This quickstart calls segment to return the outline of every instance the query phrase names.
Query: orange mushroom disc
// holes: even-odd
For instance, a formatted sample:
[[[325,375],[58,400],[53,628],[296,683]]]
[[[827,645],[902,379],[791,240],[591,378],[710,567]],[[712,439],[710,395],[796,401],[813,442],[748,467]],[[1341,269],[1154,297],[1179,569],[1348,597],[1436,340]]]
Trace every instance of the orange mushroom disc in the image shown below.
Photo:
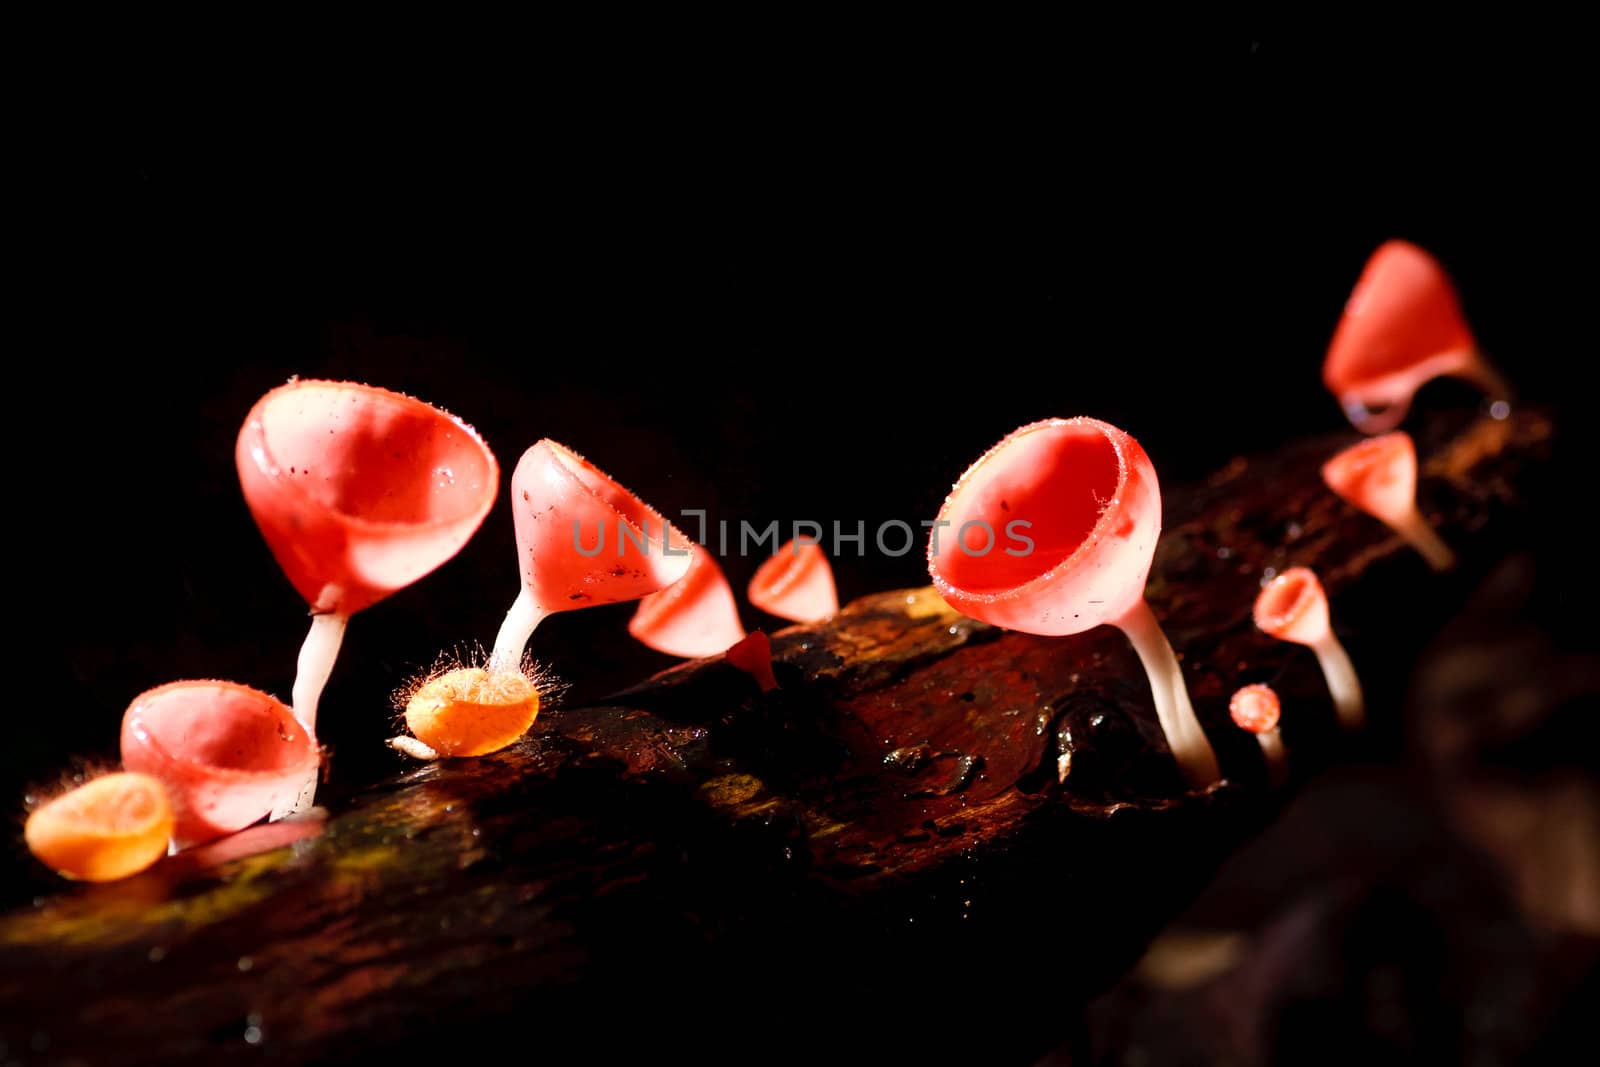
[[[1265,684],[1253,684],[1240,688],[1231,698],[1229,707],[1231,716],[1237,726],[1252,733],[1262,733],[1274,730],[1278,727],[1280,716],[1280,703],[1275,691]]]
[[[97,882],[120,879],[144,870],[165,854],[174,828],[174,811],[162,782],[148,775],[122,772],[99,777],[41,806],[29,816],[24,830],[28,848],[39,860],[66,878]]]
[[[1359,430],[1376,434],[1396,427],[1403,419],[1418,388],[1438,376],[1457,376],[1474,382],[1496,399],[1506,399],[1509,390],[1482,358],[1462,313],[1453,285],[1438,262],[1424,250],[1405,241],[1391,240],[1379,247],[1370,258],[1352,292],[1328,350],[1323,369],[1324,381]]]
[[[405,709],[406,725],[413,735],[442,757],[482,756],[499,750],[519,739],[536,719],[540,703],[538,690],[530,680],[518,672],[492,672],[476,667],[452,670],[423,684],[410,698]]]
[[[800,623],[817,622],[836,614],[839,606],[831,565],[818,544],[802,539],[795,539],[787,543],[759,567],[748,588],[748,596],[752,605],[769,614]]]
[[[667,654],[688,658],[710,656],[724,651],[745,636],[733,592],[717,562],[704,547],[695,545],[688,572],[674,584],[641,599],[628,627],[630,634],[648,647]]]

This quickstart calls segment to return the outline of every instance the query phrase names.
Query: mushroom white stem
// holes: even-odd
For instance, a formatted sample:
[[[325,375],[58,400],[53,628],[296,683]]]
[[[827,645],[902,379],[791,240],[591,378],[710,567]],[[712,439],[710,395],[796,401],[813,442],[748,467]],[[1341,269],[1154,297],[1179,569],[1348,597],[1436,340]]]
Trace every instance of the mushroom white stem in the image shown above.
[[[525,648],[534,631],[548,613],[537,604],[525,586],[507,613],[499,630],[487,668],[490,673],[497,673],[518,670]]]
[[[1141,600],[1128,614],[1116,622],[1129,639],[1147,672],[1158,717],[1169,746],[1187,781],[1195,788],[1206,788],[1221,779],[1221,772],[1213,750],[1194,713],[1176,655],[1147,603]]]
[[[417,738],[408,736],[398,736],[390,739],[388,743],[390,747],[417,760],[430,761],[440,758],[440,753]]]
[[[1266,763],[1271,784],[1278,787],[1287,779],[1287,760],[1279,729],[1275,728],[1255,734]]]
[[[1395,524],[1394,529],[1408,544],[1421,554],[1433,570],[1441,572],[1449,569],[1455,564],[1455,555],[1426,521],[1417,509],[1413,508],[1406,516]]]
[[[1311,646],[1320,664],[1341,725],[1347,730],[1358,730],[1365,724],[1365,716],[1363,694],[1353,663],[1342,645],[1330,630],[1326,637]]]
[[[292,693],[292,707],[297,720],[314,736],[319,701],[336,660],[349,619],[348,615],[327,613],[313,615],[311,625],[298,657],[297,670]],[[314,804],[319,772],[314,770],[311,775],[302,785],[292,803],[281,803],[274,808],[270,815],[271,822],[308,811]]]

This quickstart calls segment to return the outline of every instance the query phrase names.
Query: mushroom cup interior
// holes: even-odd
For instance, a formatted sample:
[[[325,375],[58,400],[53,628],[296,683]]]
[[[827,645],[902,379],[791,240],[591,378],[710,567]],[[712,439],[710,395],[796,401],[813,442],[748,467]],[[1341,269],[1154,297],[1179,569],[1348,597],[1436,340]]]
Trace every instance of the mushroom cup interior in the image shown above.
[[[1319,583],[1310,571],[1297,568],[1288,571],[1268,585],[1260,595],[1255,606],[1255,621],[1263,632],[1288,640],[1301,640],[1308,625],[1314,623],[1313,614],[1322,594]]]
[[[1073,555],[1094,532],[1106,509],[1118,498],[1126,477],[1123,457],[1109,436],[1094,424],[1057,422],[1026,428],[1001,442],[969,470],[947,499],[939,517],[950,525],[940,528],[939,551],[929,554],[932,572],[955,589],[974,595],[1000,594],[1045,575]],[[1010,556],[1005,550],[1019,545],[1007,535],[1007,525],[1019,520],[1032,524],[1019,530],[1034,542],[1032,552]]]
[[[450,415],[419,400],[374,387],[351,383],[303,382],[276,391],[263,400],[260,414],[266,450],[279,471],[319,504],[357,521],[393,525],[421,525],[456,521],[477,514],[497,488],[497,472],[491,453],[477,436]]]

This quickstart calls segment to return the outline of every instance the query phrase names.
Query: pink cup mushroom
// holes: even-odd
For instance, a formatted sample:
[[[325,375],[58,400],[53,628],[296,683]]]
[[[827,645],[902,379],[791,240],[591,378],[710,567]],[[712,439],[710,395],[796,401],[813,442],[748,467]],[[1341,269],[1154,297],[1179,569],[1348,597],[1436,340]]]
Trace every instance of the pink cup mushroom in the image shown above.
[[[1355,426],[1364,433],[1381,433],[1400,425],[1418,388],[1438,376],[1455,376],[1479,385],[1501,411],[1511,395],[1504,381],[1483,358],[1461,312],[1455,290],[1439,263],[1423,249],[1404,241],[1390,240],[1373,252],[1353,290],[1329,348],[1323,370],[1324,381]]]
[[[1281,784],[1287,776],[1287,763],[1279,728],[1280,704],[1278,696],[1269,686],[1262,684],[1251,684],[1236,690],[1230,701],[1230,715],[1237,726],[1255,735],[1268,768],[1270,780],[1275,785]]]
[[[628,627],[630,633],[648,647],[667,654],[687,658],[698,658],[721,653],[745,636],[732,590],[715,558],[703,546],[693,545],[689,570],[674,584],[641,599]]]
[[[172,796],[177,819],[173,837],[180,846],[204,842],[238,830],[294,803],[308,778],[313,782],[321,756],[314,737],[278,699],[252,688],[228,681],[196,680],[169,683],[139,695],[125,711],[121,734],[121,754],[125,768],[162,780]]]
[[[1315,573],[1306,567],[1292,567],[1276,577],[1261,590],[1254,604],[1254,622],[1260,630],[1274,638],[1307,646],[1315,653],[1323,672],[1340,722],[1346,730],[1360,729],[1365,719],[1363,695],[1353,664],[1331,628],[1327,596]]]
[[[1190,784],[1201,789],[1221,779],[1215,754],[1195,716],[1178,660],[1143,596],[1161,525],[1161,503],[1155,470],[1141,446],[1127,432],[1092,418],[1038,421],[1013,432],[973,464],[957,482],[941,508],[928,551],[929,570],[937,590],[951,606],[968,615],[1007,628],[1042,635],[1072,635],[1106,623],[1126,633],[1147,672],[1160,722],[1177,763]]]
[[[773,672],[770,638],[763,632],[759,630],[750,633],[742,640],[726,649],[726,659],[729,664],[750,675],[756,682],[763,694],[779,688]]]
[[[497,635],[489,666],[490,672],[517,670],[529,638],[543,618],[558,612],[635,600],[668,587],[683,578],[692,564],[691,543],[652,508],[574,451],[545,438],[526,450],[511,479],[517,545],[521,560],[522,586]]]
[[[1416,503],[1417,459],[1413,439],[1402,430],[1359,442],[1330,459],[1322,468],[1322,477],[1331,490],[1351,505],[1385,523],[1421,554],[1434,571],[1442,571],[1454,566],[1455,555],[1421,516]]]
[[[275,558],[312,610],[311,630],[301,650],[293,694],[294,712],[307,730],[315,731],[317,703],[334,663],[349,616],[418,580],[451,559],[476,531],[491,508],[498,489],[498,462],[479,435],[456,417],[416,399],[376,387],[349,382],[294,380],[265,394],[249,412],[237,441],[236,461],[246,502]]]
[[[769,614],[799,623],[817,622],[836,614],[839,606],[831,565],[819,545],[812,541],[798,538],[787,543],[759,567],[748,586],[748,597],[753,606]]]

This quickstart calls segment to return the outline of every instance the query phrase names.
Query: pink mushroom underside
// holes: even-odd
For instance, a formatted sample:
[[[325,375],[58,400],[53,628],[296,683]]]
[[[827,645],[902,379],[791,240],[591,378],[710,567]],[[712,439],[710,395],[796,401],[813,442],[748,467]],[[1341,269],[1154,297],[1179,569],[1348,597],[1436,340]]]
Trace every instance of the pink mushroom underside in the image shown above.
[[[1293,568],[1277,578],[1261,591],[1255,606],[1255,622],[1262,631],[1278,639],[1310,645],[1320,641],[1328,632],[1328,615],[1325,595],[1313,573],[1303,568]]]
[[[642,599],[629,625],[630,634],[649,647],[668,654],[686,657],[703,657],[722,652],[744,636],[734,595],[719,566],[705,549],[696,546],[689,570],[677,583]]]

